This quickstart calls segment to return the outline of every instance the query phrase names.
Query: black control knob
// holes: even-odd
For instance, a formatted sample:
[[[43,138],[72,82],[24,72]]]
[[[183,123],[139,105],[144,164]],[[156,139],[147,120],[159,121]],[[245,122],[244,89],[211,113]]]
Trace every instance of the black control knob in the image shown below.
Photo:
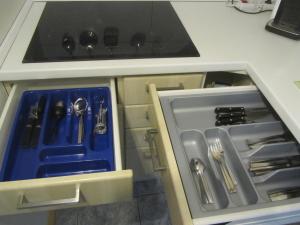
[[[80,44],[86,48],[87,50],[91,50],[94,49],[98,42],[98,39],[96,34],[92,31],[85,31],[80,34]]]
[[[114,27],[106,27],[104,30],[104,34],[103,41],[105,46],[110,47],[114,47],[118,45],[119,33],[119,32],[118,28]]]
[[[141,48],[145,43],[146,39],[146,35],[143,33],[137,33],[133,35],[131,39],[131,46],[133,46],[137,48]]]
[[[75,48],[75,42],[73,38],[73,37],[68,34],[65,34],[63,37],[62,42],[62,46],[68,53],[72,54]]]

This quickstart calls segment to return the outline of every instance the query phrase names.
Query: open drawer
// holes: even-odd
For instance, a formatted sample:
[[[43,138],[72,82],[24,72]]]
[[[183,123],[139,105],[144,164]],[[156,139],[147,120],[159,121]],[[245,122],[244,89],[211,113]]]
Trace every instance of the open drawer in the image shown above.
[[[49,147],[44,149],[39,152],[39,159],[43,163],[36,172],[35,177],[23,179],[13,179],[15,176],[8,176],[0,182],[0,215],[12,214],[56,209],[68,207],[102,204],[125,200],[132,198],[132,170],[123,170],[120,145],[115,84],[113,79],[86,78],[88,79],[33,81],[19,82],[14,85],[4,108],[0,121],[0,133],[1,169],[6,162],[6,150],[9,143],[9,139],[20,101],[24,92],[32,90],[80,90],[87,90],[87,88],[102,89],[106,90],[110,99],[110,106],[111,111],[109,115],[111,138],[111,149],[113,157],[113,165],[109,165],[108,161],[102,160],[101,154],[96,152],[95,147],[96,143],[89,150],[90,158],[82,165],[79,158],[87,152],[82,151],[80,145],[74,144],[76,137],[71,141],[70,148],[66,149],[57,147],[53,148]],[[28,163],[30,167],[33,162],[28,158],[24,157],[25,162],[19,159],[14,160],[22,164]],[[40,136],[43,136],[46,144],[49,136],[42,128]],[[74,160],[72,163],[65,163],[65,158]],[[70,132],[75,132],[76,128],[69,127]],[[58,136],[67,131],[60,129]],[[60,91],[55,95],[59,100],[60,96]],[[21,149],[28,152],[33,150]],[[99,160],[94,159],[99,155]],[[89,96],[94,96],[92,92]],[[89,118],[93,118],[93,113]],[[12,156],[14,159],[18,156]],[[94,134],[90,132],[90,136]]]
[[[300,156],[299,144],[256,87],[251,86],[171,91],[157,91],[154,84],[150,84],[149,88],[151,92],[155,129],[148,131],[154,166],[160,173],[164,184],[171,217],[173,224],[183,225],[214,224],[243,221],[253,219],[265,218],[278,220],[283,216],[290,216],[300,212],[300,194],[298,189],[300,185]],[[245,107],[248,114],[247,123],[242,122],[238,124],[224,125],[219,126],[216,122],[216,107]],[[203,179],[207,181],[204,186],[191,163],[194,158],[200,159],[204,166]],[[277,159],[276,163],[282,163],[280,167],[270,168],[260,164],[257,172],[258,163],[269,163]],[[209,204],[203,193],[206,184],[210,199]],[[231,189],[228,188],[228,173],[232,180]],[[258,109],[256,113],[251,113],[246,109]],[[215,155],[221,148],[223,153]],[[271,141],[265,138],[272,137]],[[290,195],[291,191],[296,191]]]

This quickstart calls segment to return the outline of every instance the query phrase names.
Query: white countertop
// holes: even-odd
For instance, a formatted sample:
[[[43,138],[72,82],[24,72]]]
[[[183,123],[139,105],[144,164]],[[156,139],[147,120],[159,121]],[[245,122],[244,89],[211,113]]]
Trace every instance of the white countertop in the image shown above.
[[[198,50],[201,58],[148,59],[128,60],[115,60],[72,62],[21,64],[24,55],[44,6],[45,2],[35,2],[20,30],[15,41],[0,70],[0,80],[48,79],[53,78],[78,77],[105,76],[114,76],[142,74],[196,72],[224,70],[247,70],[260,89],[300,142],[300,103],[296,101],[300,98],[300,91],[293,82],[300,79],[300,42],[288,39],[265,31],[264,27],[270,17],[270,12],[254,15],[244,14],[232,8],[225,7],[225,2],[178,2],[172,4]]]

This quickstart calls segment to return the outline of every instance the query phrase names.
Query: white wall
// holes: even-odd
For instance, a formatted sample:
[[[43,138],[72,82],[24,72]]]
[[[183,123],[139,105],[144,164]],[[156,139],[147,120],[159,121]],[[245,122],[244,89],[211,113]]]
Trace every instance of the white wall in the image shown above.
[[[1,44],[6,35],[14,21],[19,12],[26,0],[0,0],[0,44]]]

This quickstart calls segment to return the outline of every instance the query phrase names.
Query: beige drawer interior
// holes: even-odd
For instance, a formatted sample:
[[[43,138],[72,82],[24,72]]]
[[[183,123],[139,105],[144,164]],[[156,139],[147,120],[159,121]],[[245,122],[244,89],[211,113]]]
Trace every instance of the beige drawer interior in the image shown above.
[[[90,79],[55,80],[47,81],[19,82],[14,85],[6,103],[0,121],[0,138],[1,164],[4,153],[11,126],[22,94],[25,90],[50,89],[108,86],[111,92],[112,110],[113,128],[115,167],[115,171],[109,172],[100,172],[87,174],[57,177],[33,179],[25,180],[0,182],[0,215],[12,214],[45,210],[88,205],[103,204],[132,198],[132,179],[133,175],[131,170],[123,170],[120,143],[116,97],[115,84],[113,79],[109,79],[89,78]],[[122,185],[122,189],[118,188]]]
[[[125,128],[136,128],[151,127],[153,123],[151,120],[151,118],[149,110],[149,105],[130,105],[124,107],[125,121],[124,119],[125,124]]]
[[[130,105],[149,104],[151,101],[149,93],[148,84],[152,83],[156,84],[157,88],[162,89],[167,89],[171,90],[178,89],[186,89],[201,88],[204,74],[199,73],[197,74],[191,74],[169,75],[157,75],[153,76],[151,75],[147,76],[118,78],[118,83],[119,97],[121,104],[126,105]]]
[[[193,223],[184,191],[176,161],[166,125],[156,87],[154,84],[150,84],[149,88],[153,105],[154,118],[155,124],[155,128],[153,131],[152,145],[150,145],[152,155],[153,159],[153,164],[154,170],[159,171],[161,175],[164,186],[171,219],[173,225],[192,225]]]

